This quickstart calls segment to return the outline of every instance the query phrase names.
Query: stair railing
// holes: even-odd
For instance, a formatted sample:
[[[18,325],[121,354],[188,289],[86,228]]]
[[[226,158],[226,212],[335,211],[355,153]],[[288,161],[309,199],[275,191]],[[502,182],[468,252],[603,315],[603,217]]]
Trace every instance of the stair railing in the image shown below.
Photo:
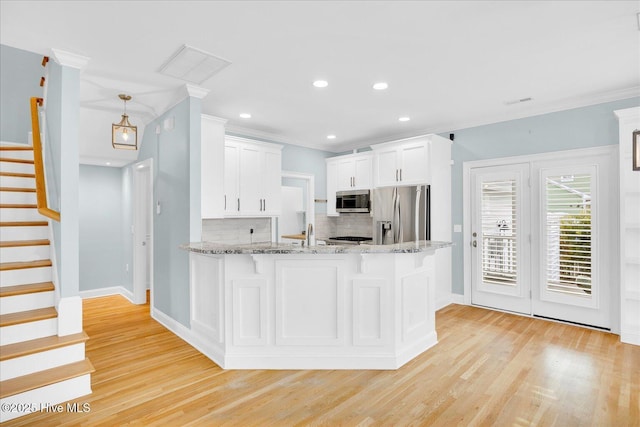
[[[36,187],[37,210],[41,214],[60,223],[60,212],[50,209],[47,202],[47,193],[46,189],[44,165],[42,153],[42,146],[40,134],[40,127],[38,115],[38,107],[43,105],[43,98],[33,97],[30,99],[31,111],[31,116],[33,143],[33,147]]]

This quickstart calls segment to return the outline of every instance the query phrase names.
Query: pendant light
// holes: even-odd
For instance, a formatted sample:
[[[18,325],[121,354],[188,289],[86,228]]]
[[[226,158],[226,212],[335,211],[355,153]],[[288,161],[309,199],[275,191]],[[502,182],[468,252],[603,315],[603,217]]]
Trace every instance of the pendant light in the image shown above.
[[[124,110],[120,123],[112,123],[112,144],[114,149],[118,149],[137,150],[137,127],[130,124],[126,110],[126,102],[131,100],[131,96],[123,94],[118,94],[119,98],[124,101]]]

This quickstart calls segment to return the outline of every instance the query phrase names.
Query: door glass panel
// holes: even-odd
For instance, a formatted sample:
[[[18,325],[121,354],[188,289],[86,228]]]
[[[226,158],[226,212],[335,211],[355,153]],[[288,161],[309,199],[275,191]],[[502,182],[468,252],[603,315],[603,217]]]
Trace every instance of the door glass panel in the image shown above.
[[[544,219],[546,238],[546,291],[580,296],[586,298],[591,298],[592,286],[591,280],[592,266],[592,221],[591,174],[580,174],[578,175],[563,175],[547,176],[545,180],[546,210]]]
[[[486,283],[515,287],[517,283],[517,247],[516,243],[518,225],[516,219],[517,208],[516,185],[515,178],[506,180],[486,181],[482,183],[481,203],[482,251],[482,281]]]

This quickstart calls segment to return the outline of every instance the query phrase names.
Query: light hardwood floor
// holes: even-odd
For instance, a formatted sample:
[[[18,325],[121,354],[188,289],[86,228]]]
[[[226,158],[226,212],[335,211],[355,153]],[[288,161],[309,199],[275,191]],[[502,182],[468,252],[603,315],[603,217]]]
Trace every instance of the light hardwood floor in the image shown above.
[[[617,335],[471,307],[452,305],[437,313],[439,344],[396,371],[225,371],[150,318],[148,305],[135,306],[118,296],[84,300],[85,331],[90,335],[86,352],[96,369],[92,382],[94,394],[74,401],[89,412],[37,413],[9,422],[5,426],[32,425],[42,426],[69,425],[111,426],[124,425],[216,426],[220,425],[255,426],[326,425],[332,426],[475,425],[518,426],[640,426],[640,347],[620,343]]]

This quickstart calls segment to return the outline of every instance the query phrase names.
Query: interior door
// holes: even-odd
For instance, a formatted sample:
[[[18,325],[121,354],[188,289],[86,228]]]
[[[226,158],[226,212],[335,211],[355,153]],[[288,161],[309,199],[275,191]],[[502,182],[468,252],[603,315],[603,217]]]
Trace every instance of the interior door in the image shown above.
[[[472,193],[471,197],[472,267],[472,304],[486,306],[514,312],[531,314],[529,255],[530,248],[529,199],[529,165],[524,163],[501,166],[473,168],[470,174]]]

